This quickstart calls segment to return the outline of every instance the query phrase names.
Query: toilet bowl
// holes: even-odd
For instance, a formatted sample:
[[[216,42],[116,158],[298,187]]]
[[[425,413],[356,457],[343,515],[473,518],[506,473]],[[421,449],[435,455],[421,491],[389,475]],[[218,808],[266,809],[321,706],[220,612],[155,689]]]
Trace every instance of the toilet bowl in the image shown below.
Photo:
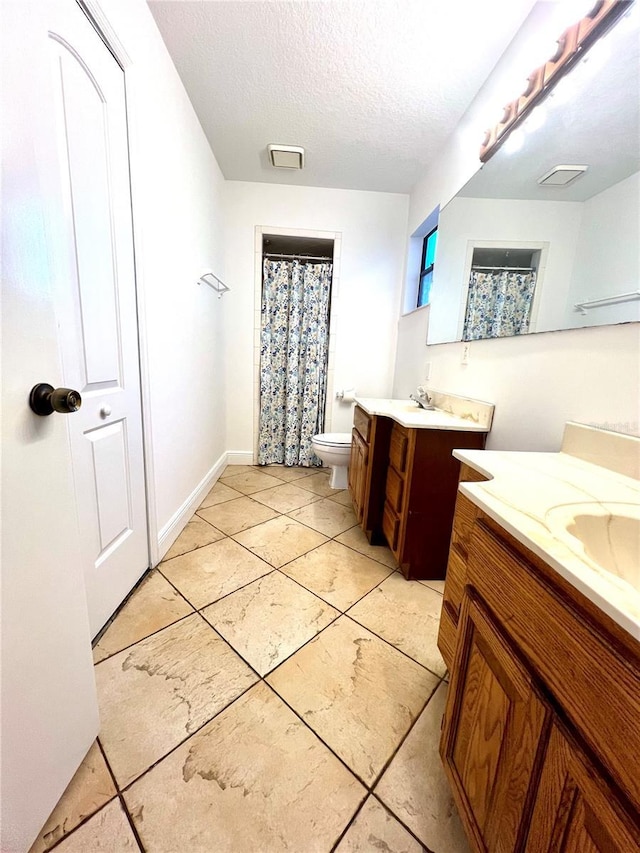
[[[331,467],[330,487],[336,489],[346,489],[348,485],[348,469],[351,447],[351,435],[347,433],[324,433],[313,436],[312,447],[315,455],[321,459],[324,464]]]

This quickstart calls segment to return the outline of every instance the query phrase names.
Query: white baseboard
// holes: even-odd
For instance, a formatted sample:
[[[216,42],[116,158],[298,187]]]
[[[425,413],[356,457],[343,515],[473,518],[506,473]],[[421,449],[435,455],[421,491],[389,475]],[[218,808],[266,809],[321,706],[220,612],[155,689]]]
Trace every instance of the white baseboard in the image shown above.
[[[158,537],[158,562],[162,559],[189,521],[199,505],[215,483],[228,463],[228,453],[223,453],[216,463],[211,468],[189,496],[159,532]],[[237,461],[235,464],[244,464]]]
[[[227,451],[227,464],[232,465],[254,465],[254,454],[250,451]]]

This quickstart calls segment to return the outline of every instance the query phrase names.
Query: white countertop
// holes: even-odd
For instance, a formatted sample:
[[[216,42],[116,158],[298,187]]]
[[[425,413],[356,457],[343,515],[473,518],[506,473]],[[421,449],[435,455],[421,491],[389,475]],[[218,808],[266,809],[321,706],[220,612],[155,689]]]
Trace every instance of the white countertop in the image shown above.
[[[356,397],[356,403],[369,414],[387,417],[408,428],[482,432],[488,432],[490,428],[490,417],[488,422],[483,418],[475,418],[455,415],[441,409],[427,410],[420,408],[416,402],[409,400],[399,400],[376,398],[366,398]]]
[[[563,531],[553,521],[552,509],[566,505],[600,505],[600,511],[616,513],[618,504],[627,504],[625,510],[640,514],[640,482],[635,478],[584,460],[565,452],[552,453],[496,451],[455,450],[453,456],[492,479],[479,483],[461,483],[458,489],[517,540],[542,559],[635,638],[640,640],[640,565],[633,580],[627,580],[609,572],[590,559],[582,549],[580,542]]]

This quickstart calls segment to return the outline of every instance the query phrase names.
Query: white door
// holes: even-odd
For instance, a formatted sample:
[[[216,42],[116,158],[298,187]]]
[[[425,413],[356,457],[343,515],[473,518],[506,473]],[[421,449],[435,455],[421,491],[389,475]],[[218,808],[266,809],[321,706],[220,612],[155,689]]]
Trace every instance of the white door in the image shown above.
[[[51,86],[47,30],[48,2],[3,1],[2,6],[1,48],[2,124],[2,605],[2,649],[1,690],[2,756],[0,767],[0,849],[5,853],[21,853],[28,849],[95,738],[99,725],[84,582],[84,568],[76,511],[69,431],[74,415],[35,416],[28,407],[29,391],[38,381],[64,385],[55,300],[56,285],[67,279],[55,235],[56,161],[50,141],[54,133],[53,111],[47,108]]]
[[[80,527],[86,563],[86,586],[92,637],[98,632],[147,568],[148,558],[136,304],[124,80],[124,73],[81,10],[70,0],[66,0],[49,20],[48,50],[51,62],[61,193],[61,221],[68,252],[69,279],[59,296],[65,385],[80,392],[83,407],[70,419],[74,475],[79,503]]]
[[[4,853],[24,853],[54,807],[99,730],[90,640],[146,568],[147,558],[131,236],[122,72],[73,0],[2,0],[2,257],[2,761],[0,767],[0,850]],[[74,414],[37,417],[26,405],[31,387],[40,382],[77,388],[84,396],[84,407]],[[88,619],[87,594],[91,603],[91,628]]]

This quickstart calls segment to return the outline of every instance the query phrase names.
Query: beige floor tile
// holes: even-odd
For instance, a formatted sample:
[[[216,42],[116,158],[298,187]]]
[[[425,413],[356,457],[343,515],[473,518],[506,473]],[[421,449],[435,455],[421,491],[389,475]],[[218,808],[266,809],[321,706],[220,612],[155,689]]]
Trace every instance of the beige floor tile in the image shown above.
[[[440,728],[446,700],[446,686],[441,684],[376,787],[375,793],[399,819],[403,821],[428,848],[436,853],[468,853],[469,849],[442,766],[439,754]]]
[[[38,837],[30,849],[29,853],[43,853],[74,829],[78,824],[98,810],[116,795],[116,789],[98,744],[94,742],[54,810],[42,829]]]
[[[327,496],[332,500],[340,504],[352,508],[353,504],[350,492],[347,490],[343,490]]]
[[[384,853],[424,853],[424,847],[373,797],[369,797],[353,823],[336,849],[336,853],[364,853],[364,851],[384,851]]]
[[[107,805],[83,825],[60,843],[55,849],[60,853],[121,853],[139,853],[139,847],[118,798]]]
[[[266,470],[263,467],[251,465],[227,465],[220,477],[221,480],[225,480],[231,477],[253,472]]]
[[[368,784],[372,783],[407,731],[438,682],[436,677],[343,615],[266,678],[292,708],[296,710],[313,730]]]
[[[365,556],[335,541],[330,541],[281,568],[283,572],[343,612],[369,592],[389,575],[392,570]]]
[[[265,490],[253,493],[251,499],[259,502],[279,512],[284,513],[291,511],[319,500],[319,496],[301,488],[294,483],[287,483]]]
[[[188,523],[164,557],[164,561],[171,559],[176,556],[180,556],[188,552],[212,543],[219,540],[224,537],[224,533],[218,530],[207,521],[195,515]]]
[[[235,535],[234,539],[276,568],[280,567],[325,542],[326,537],[288,517],[282,516]]]
[[[236,590],[273,570],[273,567],[231,539],[228,538],[162,564],[161,571],[180,591],[197,610]]]
[[[204,508],[228,501],[240,497],[242,493],[232,488],[219,479],[208,493],[199,506],[199,509]]]
[[[397,562],[389,548],[385,545],[371,545],[368,541],[360,526],[355,526],[336,537],[337,541],[365,555],[394,569],[397,568]]]
[[[253,500],[246,496],[228,502],[203,509],[198,510],[198,515],[227,535],[231,535],[261,523],[277,516],[277,512],[261,503]]]
[[[329,486],[329,473],[325,471],[311,475],[303,480],[300,484],[301,487],[317,494],[323,497],[327,497],[335,495],[337,491]]]
[[[444,675],[446,668],[437,646],[438,629],[443,598],[440,594],[416,581],[408,581],[399,573],[394,573],[348,611],[348,615],[440,676]]]
[[[444,594],[445,580],[429,580],[427,581],[421,581],[419,582],[442,595]]]
[[[215,851],[219,853],[244,853],[250,851],[265,853],[319,853],[330,850],[366,794],[365,789],[277,696],[263,683],[253,688],[137,782],[124,795],[143,843],[148,850],[179,851]]]
[[[354,525],[356,520],[353,510],[328,499],[323,499],[291,512],[289,516],[312,528],[328,536],[333,537],[345,531]]]
[[[139,585],[93,649],[94,662],[97,663],[191,613],[193,609],[162,575],[159,571],[153,570]]]
[[[261,470],[286,482],[293,481],[318,473],[319,469],[315,467],[286,466],[274,464],[274,465],[265,466]]]
[[[101,724],[100,739],[108,760],[120,787],[124,786],[206,722],[256,681],[256,676],[250,669],[199,615],[195,614],[95,666]]]
[[[244,494],[250,494],[281,484],[283,481],[274,476],[263,472],[263,470],[253,469],[245,473],[238,474],[225,478],[225,484]]]
[[[242,657],[263,676],[314,636],[338,616],[339,612],[279,572],[273,572],[205,609],[202,614]]]

